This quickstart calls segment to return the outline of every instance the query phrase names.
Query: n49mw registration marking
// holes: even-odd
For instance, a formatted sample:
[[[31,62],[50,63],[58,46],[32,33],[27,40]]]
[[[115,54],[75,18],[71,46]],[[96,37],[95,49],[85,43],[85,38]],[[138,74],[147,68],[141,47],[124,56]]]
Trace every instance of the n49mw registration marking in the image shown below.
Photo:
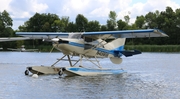
[[[103,52],[101,51],[97,51],[97,55],[108,57],[108,53]]]

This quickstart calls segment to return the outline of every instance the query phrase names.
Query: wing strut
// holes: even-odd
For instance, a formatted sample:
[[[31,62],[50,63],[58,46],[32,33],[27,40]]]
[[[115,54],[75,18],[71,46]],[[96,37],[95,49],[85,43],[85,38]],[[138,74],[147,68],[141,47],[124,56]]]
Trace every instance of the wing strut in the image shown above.
[[[91,48],[91,49],[95,49],[95,48],[99,47],[103,46],[107,44],[107,41],[106,44],[102,44],[104,41],[111,37],[111,35],[109,36],[103,40],[101,38],[101,41],[96,45]],[[90,51],[89,49],[85,54],[84,52],[84,55]],[[99,45],[100,45],[101,46],[99,46]]]

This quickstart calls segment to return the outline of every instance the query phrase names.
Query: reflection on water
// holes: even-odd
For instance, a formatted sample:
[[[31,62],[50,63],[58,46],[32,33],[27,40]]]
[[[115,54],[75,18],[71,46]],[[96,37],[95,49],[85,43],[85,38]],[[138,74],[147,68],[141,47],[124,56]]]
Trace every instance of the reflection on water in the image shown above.
[[[59,99],[63,98],[68,99],[68,98],[73,99],[119,99],[179,99],[180,95],[180,79],[179,75],[180,69],[180,62],[176,60],[180,58],[180,53],[146,53],[128,58],[123,57],[123,63],[120,65],[115,65],[110,63],[109,59],[101,59],[101,65],[107,68],[122,68],[128,72],[120,75],[91,76],[87,77],[83,77],[79,76],[73,77],[59,78],[58,75],[44,75],[40,76],[36,79],[29,76],[25,76],[24,72],[27,66],[42,65],[49,65],[53,63],[58,58],[62,56],[62,54],[56,53],[49,54],[49,53],[24,53],[14,52],[16,53],[8,52],[0,52],[0,60],[1,58],[0,67],[0,89],[0,99],[30,99],[28,98],[35,99]],[[57,65],[66,65],[66,62],[62,62]],[[91,64],[83,63],[90,66]]]

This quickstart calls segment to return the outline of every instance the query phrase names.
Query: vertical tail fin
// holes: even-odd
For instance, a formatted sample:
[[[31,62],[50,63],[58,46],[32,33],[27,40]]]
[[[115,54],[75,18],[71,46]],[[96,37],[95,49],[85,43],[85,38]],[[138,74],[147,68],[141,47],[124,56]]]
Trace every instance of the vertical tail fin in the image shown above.
[[[110,42],[103,41],[105,40],[98,39],[98,42],[101,42],[102,46],[103,45],[105,49],[112,50],[122,50],[124,47],[125,42],[126,38],[118,38]]]
[[[122,58],[120,58],[119,53],[119,52],[124,50],[124,48],[125,40],[127,39],[123,38],[118,38],[114,40],[113,41],[107,42],[103,40],[99,39],[98,42],[101,42],[102,45],[103,43],[103,47],[108,50],[109,50],[115,54],[111,55],[113,54],[109,54],[109,56],[108,56],[110,59],[112,63],[116,64],[120,64],[122,62]],[[118,51],[118,53],[115,52]],[[118,55],[115,55],[116,54]]]
[[[110,43],[112,47],[111,51],[115,54],[114,55],[113,57],[115,57],[119,58],[123,55],[119,52],[122,51],[124,51],[124,47],[126,38],[118,38],[116,39],[111,42]]]
[[[123,38],[118,38],[116,39],[111,42],[109,42],[109,46],[113,47],[111,49],[112,52],[113,50],[114,56],[110,57],[111,62],[115,64],[120,64],[122,62],[122,58],[119,58],[123,55],[127,57],[138,54],[141,54],[141,52],[136,50],[130,51],[126,51],[124,50],[125,40],[127,39]]]
[[[111,50],[115,49],[113,50],[123,50],[124,48],[126,38],[118,38],[114,40],[110,42],[109,41],[109,46],[110,44],[112,48],[111,49]]]

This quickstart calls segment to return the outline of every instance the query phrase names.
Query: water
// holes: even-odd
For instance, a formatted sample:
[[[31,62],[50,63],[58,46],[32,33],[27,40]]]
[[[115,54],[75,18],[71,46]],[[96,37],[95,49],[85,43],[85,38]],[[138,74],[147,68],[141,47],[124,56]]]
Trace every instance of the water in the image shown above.
[[[52,64],[56,61],[56,59],[61,57],[63,55],[60,53],[40,53],[32,52],[34,53],[22,52],[0,52],[0,99],[60,99],[64,98],[65,99],[179,99],[180,95],[180,75],[179,77],[180,69],[180,53],[144,53],[140,55],[136,55],[132,57],[123,57],[123,63],[119,65],[115,65],[110,62],[109,59],[100,59],[102,66],[106,68],[122,68],[128,72],[121,75],[92,76],[88,77],[83,77],[77,76],[73,77],[59,78],[58,75],[42,75],[37,78],[33,78],[30,76],[25,76],[24,72],[27,66],[44,65],[48,66]],[[61,63],[57,65],[62,65],[64,66],[68,63],[64,62],[59,62]],[[84,62],[84,65],[91,66],[92,64]]]

